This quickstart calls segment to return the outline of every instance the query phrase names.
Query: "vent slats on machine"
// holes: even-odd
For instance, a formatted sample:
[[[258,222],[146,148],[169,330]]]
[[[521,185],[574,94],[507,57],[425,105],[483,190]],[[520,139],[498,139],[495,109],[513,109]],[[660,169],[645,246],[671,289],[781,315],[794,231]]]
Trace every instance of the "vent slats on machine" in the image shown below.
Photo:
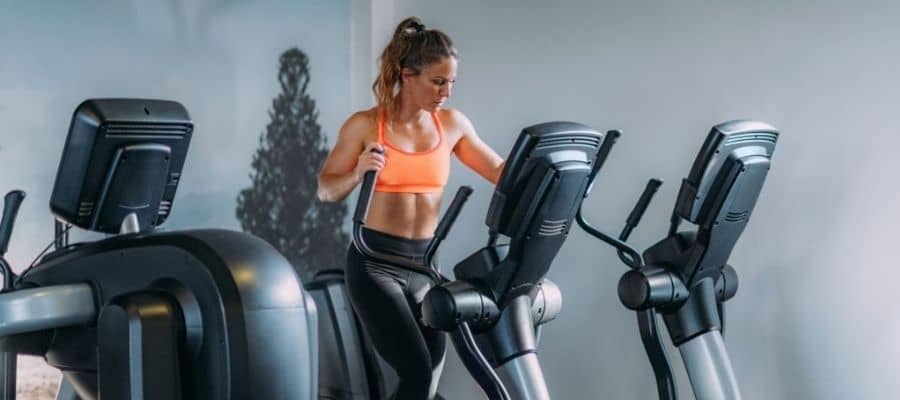
[[[78,215],[84,217],[82,216],[87,216],[91,215],[92,211],[93,211],[94,203],[92,202],[81,202],[79,205]]]
[[[725,143],[725,146],[735,145],[744,143],[748,142],[761,141],[767,142],[776,143],[777,139],[777,135],[773,133],[765,132],[752,132],[750,133],[738,134],[730,136]]]
[[[189,132],[190,128],[186,126],[177,124],[125,124],[111,123],[107,125],[106,136],[135,136],[152,135],[157,136],[161,135],[184,136]]]
[[[749,210],[743,210],[741,211],[729,211],[726,216],[725,219],[726,222],[739,222],[745,220],[749,214]]]
[[[553,138],[542,140],[535,150],[542,149],[546,149],[561,146],[575,144],[595,148],[599,147],[600,145],[601,138],[595,135],[580,135],[578,136],[569,136],[557,138]]]
[[[170,201],[161,201],[159,208],[158,215],[165,216],[169,214],[171,207],[172,202]]]
[[[565,218],[560,220],[544,220],[541,225],[538,231],[538,234],[544,236],[553,236],[561,234],[565,232],[567,227],[567,221]]]

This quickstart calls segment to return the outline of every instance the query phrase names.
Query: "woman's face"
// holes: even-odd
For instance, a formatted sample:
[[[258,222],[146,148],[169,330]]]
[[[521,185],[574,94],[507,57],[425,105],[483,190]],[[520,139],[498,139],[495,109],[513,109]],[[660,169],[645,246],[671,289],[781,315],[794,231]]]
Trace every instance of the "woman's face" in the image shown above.
[[[411,99],[415,105],[422,109],[433,112],[438,110],[451,95],[452,85],[456,82],[457,60],[452,57],[447,57],[438,62],[426,66],[417,74],[406,67],[403,71],[403,93]]]

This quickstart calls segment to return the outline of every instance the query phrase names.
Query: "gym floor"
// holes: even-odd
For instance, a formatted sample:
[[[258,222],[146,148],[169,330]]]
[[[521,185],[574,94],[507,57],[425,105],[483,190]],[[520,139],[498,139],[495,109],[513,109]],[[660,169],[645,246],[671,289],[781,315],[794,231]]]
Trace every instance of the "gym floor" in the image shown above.
[[[21,399],[38,400],[54,400],[57,387],[61,376],[60,372],[52,368],[48,368],[42,359],[38,357],[24,356],[18,357],[17,386],[17,397]]]

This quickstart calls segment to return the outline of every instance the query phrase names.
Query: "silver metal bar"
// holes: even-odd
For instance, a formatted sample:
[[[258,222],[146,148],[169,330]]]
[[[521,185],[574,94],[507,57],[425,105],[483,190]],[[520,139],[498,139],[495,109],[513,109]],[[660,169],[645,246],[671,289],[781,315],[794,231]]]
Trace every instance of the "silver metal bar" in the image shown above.
[[[741,397],[735,375],[721,335],[717,329],[693,338],[679,347],[695,396],[696,400],[740,400]]]
[[[136,233],[140,232],[140,226],[138,218],[136,213],[129,213],[123,220],[120,227],[120,234],[127,234]]]
[[[495,370],[507,389],[511,398],[517,400],[549,400],[550,396],[536,353],[526,353],[526,354],[513,358],[495,369]]]
[[[55,400],[80,400],[73,386],[64,375],[61,379],[57,389]]]
[[[0,294],[0,336],[4,336],[87,323],[93,321],[96,317],[94,298],[90,284],[68,284],[20,290]]]

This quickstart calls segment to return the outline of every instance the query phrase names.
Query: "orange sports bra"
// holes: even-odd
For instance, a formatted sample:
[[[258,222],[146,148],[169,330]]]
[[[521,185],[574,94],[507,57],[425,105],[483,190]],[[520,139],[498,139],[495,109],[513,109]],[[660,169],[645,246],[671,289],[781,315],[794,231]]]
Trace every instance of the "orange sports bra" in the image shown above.
[[[408,152],[395,147],[385,138],[385,127],[386,113],[381,111],[378,121],[378,143],[382,144],[386,152],[386,160],[384,168],[378,174],[374,191],[401,193],[428,193],[441,192],[446,184],[449,176],[451,150],[447,143],[443,129],[436,113],[430,113],[439,133],[439,142],[434,148],[421,152]]]

